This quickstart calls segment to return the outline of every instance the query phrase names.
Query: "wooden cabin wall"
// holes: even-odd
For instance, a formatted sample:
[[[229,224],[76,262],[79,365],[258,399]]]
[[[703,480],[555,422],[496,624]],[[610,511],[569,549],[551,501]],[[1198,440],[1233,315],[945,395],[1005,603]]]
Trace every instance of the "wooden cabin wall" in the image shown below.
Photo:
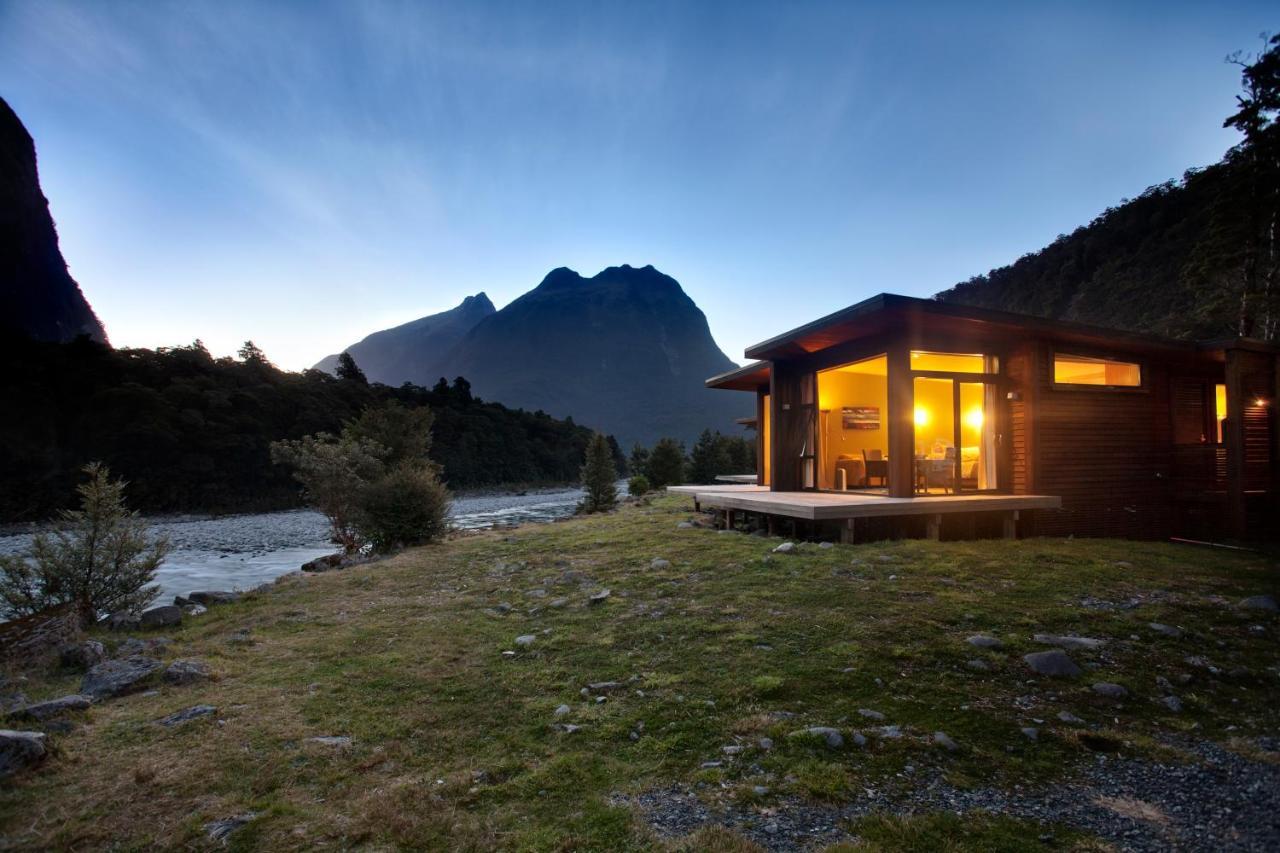
[[[1037,532],[1044,535],[1070,535],[1157,538],[1167,537],[1172,508],[1171,483],[1172,455],[1169,367],[1148,359],[1143,363],[1146,388],[1131,390],[1056,388],[1052,385],[1052,352],[1048,344],[1037,342],[1028,356],[1036,377],[1026,388],[1034,411],[1023,411],[1023,419],[1033,415],[1033,453],[1022,462],[1035,492],[1062,497],[1062,510],[1041,512],[1037,518]]]
[[[1005,362],[1005,374],[1009,389],[1017,397],[1008,402],[1008,411],[1009,422],[1006,429],[1007,441],[1010,447],[1010,490],[1015,494],[1035,494],[1035,434],[1033,419],[1039,388],[1037,383],[1039,354],[1034,344],[1023,343],[1015,346],[1010,350]]]
[[[801,407],[805,372],[795,364],[787,361],[774,361],[771,373],[771,393],[770,398],[772,410],[771,489],[775,491],[796,491],[803,488],[800,451],[804,441],[807,424],[804,412]]]

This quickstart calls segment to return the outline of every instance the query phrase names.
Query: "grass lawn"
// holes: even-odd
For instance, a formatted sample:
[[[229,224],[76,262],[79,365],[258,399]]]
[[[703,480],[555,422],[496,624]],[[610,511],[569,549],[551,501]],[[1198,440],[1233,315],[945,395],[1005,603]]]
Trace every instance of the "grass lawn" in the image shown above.
[[[665,497],[609,515],[465,537],[343,572],[296,578],[186,621],[163,656],[204,658],[217,673],[216,681],[106,701],[83,714],[74,730],[52,737],[56,753],[44,765],[0,785],[0,844],[16,848],[205,847],[206,823],[251,812],[257,816],[227,838],[231,848],[606,849],[754,849],[735,833],[710,828],[682,838],[661,838],[627,802],[635,794],[682,785],[707,801],[765,813],[787,803],[846,803],[868,789],[910,788],[914,774],[933,768],[959,789],[1068,780],[1100,750],[1181,761],[1171,743],[1188,734],[1246,751],[1251,737],[1280,733],[1275,615],[1235,608],[1242,597],[1277,591],[1276,560],[1252,554],[1152,543],[1060,539],[942,543],[907,541],[770,553],[780,540],[676,528],[692,511],[687,498]],[[935,849],[942,838],[956,849],[1023,848],[1052,829],[1056,845],[1095,849],[1087,835],[996,816],[876,816],[851,827],[863,847]],[[1039,632],[1106,638],[1098,650],[1068,650],[1086,675],[1068,682],[1035,676],[1022,661]],[[64,672],[23,686],[34,700],[76,692],[79,675]],[[218,714],[168,730],[155,720],[199,702],[217,706]],[[840,750],[792,733],[810,726],[835,726],[848,741]],[[1132,695],[1118,703],[1089,689],[1096,680],[1123,685]],[[981,632],[1000,639],[1002,649],[975,649],[965,638]],[[939,730],[959,745],[953,753],[929,741]],[[349,736],[349,747],[312,742],[317,736]],[[1185,706],[1176,714],[1156,700],[1173,693]],[[1155,632],[1150,621],[1180,627],[1180,638]],[[901,738],[872,736],[883,725],[901,726]],[[849,744],[855,729],[869,735],[865,748]],[[582,692],[588,683],[609,681],[618,687]],[[594,605],[588,597],[607,587],[611,595]],[[1060,722],[1064,710],[1088,725]]]

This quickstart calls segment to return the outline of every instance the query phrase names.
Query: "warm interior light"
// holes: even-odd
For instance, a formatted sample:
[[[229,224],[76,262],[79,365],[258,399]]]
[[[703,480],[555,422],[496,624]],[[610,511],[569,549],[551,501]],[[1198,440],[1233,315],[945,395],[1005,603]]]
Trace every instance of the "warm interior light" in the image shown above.
[[[926,408],[917,406],[914,411],[914,419],[916,426],[924,426],[928,424],[930,419],[929,413]]]
[[[1264,398],[1259,397],[1255,401],[1255,406],[1260,407],[1265,407],[1267,403]]]
[[[979,407],[973,407],[965,413],[964,420],[967,425],[974,429],[981,429],[983,422],[983,410]]]

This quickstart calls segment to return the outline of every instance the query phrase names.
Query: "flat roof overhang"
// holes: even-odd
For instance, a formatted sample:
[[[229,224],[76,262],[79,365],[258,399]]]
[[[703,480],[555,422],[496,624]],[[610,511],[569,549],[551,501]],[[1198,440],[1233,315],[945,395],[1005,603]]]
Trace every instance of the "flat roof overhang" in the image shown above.
[[[747,348],[746,357],[768,361],[801,357],[841,343],[884,332],[904,332],[925,340],[932,334],[962,335],[968,333],[977,338],[998,332],[1013,336],[1031,333],[1056,340],[1098,348],[1165,353],[1172,356],[1204,357],[1205,349],[1197,343],[1067,321],[1063,321],[926,299],[883,293]]]
[[[709,388],[734,390],[755,391],[762,386],[767,387],[770,383],[770,364],[766,362],[752,362],[742,367],[706,379],[704,385]]]

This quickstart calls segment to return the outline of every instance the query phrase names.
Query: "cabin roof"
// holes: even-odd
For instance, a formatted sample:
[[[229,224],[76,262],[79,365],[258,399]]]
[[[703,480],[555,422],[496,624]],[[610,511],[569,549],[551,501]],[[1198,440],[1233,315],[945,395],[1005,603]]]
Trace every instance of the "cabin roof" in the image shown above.
[[[768,360],[800,356],[890,328],[942,329],[986,333],[1000,329],[1012,334],[1038,333],[1047,337],[1097,346],[1190,353],[1203,349],[1198,343],[1068,321],[1054,320],[1029,315],[893,294],[882,293],[747,348],[745,353],[748,358]]]
[[[768,362],[758,361],[709,378],[703,383],[709,388],[755,391],[758,386],[769,384],[771,366]]]

